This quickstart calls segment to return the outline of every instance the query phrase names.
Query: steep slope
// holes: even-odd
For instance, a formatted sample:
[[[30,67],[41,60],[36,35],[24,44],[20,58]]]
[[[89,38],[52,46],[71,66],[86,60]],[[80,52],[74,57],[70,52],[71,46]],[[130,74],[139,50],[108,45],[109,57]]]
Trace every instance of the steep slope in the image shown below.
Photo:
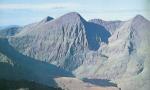
[[[50,86],[57,86],[57,85],[54,80],[54,78],[64,76],[74,76],[71,73],[64,70],[53,65],[43,62],[34,59],[27,56],[25,56],[18,52],[11,46],[9,44],[7,40],[8,39],[0,38],[0,57],[3,59],[0,59],[0,73],[1,71],[0,77],[1,79],[18,80],[22,80],[35,81],[35,82]]]
[[[100,47],[102,44],[108,44],[108,39],[111,35],[109,31],[106,30],[106,28],[100,25],[96,24],[92,22],[86,22],[85,28],[87,41],[88,42],[88,46],[89,50],[93,51],[97,51]]]
[[[149,60],[150,50],[149,46],[150,42],[150,37],[149,39],[150,31],[150,22],[143,17],[144,16],[137,15],[136,17],[129,21],[132,22],[131,27],[130,38],[130,42],[128,48],[129,53],[130,57],[127,68],[126,72],[122,78],[123,79],[119,80],[119,83],[122,88],[122,90],[149,90],[150,86],[149,87],[150,81],[149,64],[150,64]]]
[[[129,69],[130,74],[135,75],[141,72],[144,67],[144,59],[147,55],[146,54],[144,55],[141,53],[139,53],[143,47],[144,44],[144,47],[148,47],[149,42],[150,44],[150,39],[148,38],[150,25],[150,22],[143,17],[141,16],[136,16],[136,17],[126,22],[123,26],[124,27],[119,28],[109,40],[109,42],[110,42],[107,50],[108,50],[105,54],[105,50],[104,51],[105,55],[106,54],[108,53],[109,57],[110,55],[113,60],[114,58],[115,60],[116,56],[120,56],[124,59],[126,59],[124,63],[124,65],[128,65],[125,67],[130,68],[126,71],[127,73]],[[132,61],[132,67],[130,67],[130,64]],[[134,70],[130,69],[134,67]],[[133,64],[134,64],[136,65],[133,66]]]

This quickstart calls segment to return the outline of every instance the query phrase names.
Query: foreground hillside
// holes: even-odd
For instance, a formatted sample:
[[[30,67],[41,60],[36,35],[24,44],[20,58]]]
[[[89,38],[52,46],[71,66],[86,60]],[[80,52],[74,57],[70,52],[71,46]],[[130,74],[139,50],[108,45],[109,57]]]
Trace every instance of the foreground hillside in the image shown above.
[[[106,90],[104,89],[113,90],[118,90],[117,86],[110,85],[110,87],[108,86],[100,86],[93,84],[88,83],[90,82],[85,82],[79,79],[76,79],[71,73],[57,67],[53,65],[45,63],[23,55],[15,50],[14,48],[10,46],[6,38],[0,38],[0,70],[1,74],[0,75],[0,89],[5,90],[62,90],[60,89],[63,88],[65,90],[93,90],[93,88],[99,88],[96,90]],[[62,87],[60,88],[58,87]],[[56,88],[53,88],[54,87]]]
[[[50,87],[36,83],[37,82],[34,82],[22,80],[17,81],[13,80],[7,80],[1,79],[0,82],[0,90],[63,90],[61,88],[51,87]]]
[[[0,73],[1,71],[0,77],[1,79],[16,80],[22,80],[35,81],[35,82],[44,84],[50,86],[57,86],[57,85],[54,80],[54,78],[60,77],[63,76],[70,77],[68,76],[73,77],[73,75],[71,73],[64,70],[53,65],[43,62],[34,59],[27,56],[23,55],[15,50],[14,48],[10,46],[6,38],[0,38]]]

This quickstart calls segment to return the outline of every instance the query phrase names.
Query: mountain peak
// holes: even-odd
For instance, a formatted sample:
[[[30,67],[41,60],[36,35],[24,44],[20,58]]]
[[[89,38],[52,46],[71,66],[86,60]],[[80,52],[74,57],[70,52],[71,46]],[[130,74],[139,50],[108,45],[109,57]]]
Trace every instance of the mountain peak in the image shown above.
[[[136,27],[140,25],[140,24],[144,24],[148,22],[149,22],[146,18],[141,15],[137,15],[129,21],[133,22],[131,23],[133,24],[131,25]]]
[[[43,22],[47,22],[52,20],[53,18],[49,16],[48,16],[41,21]]]
[[[134,17],[136,19],[140,19],[143,18],[141,19],[145,18],[141,15],[139,14]]]
[[[141,21],[146,20],[145,17],[144,17],[141,15],[137,15],[131,20],[136,21]]]
[[[75,18],[81,18],[81,15],[79,13],[75,12],[71,12],[64,15],[65,16],[69,16]]]
[[[75,23],[84,22],[85,21],[84,18],[82,18],[80,14],[76,12],[72,12],[68,13],[58,18],[57,21],[62,21],[60,22],[67,23],[67,22],[70,23]]]

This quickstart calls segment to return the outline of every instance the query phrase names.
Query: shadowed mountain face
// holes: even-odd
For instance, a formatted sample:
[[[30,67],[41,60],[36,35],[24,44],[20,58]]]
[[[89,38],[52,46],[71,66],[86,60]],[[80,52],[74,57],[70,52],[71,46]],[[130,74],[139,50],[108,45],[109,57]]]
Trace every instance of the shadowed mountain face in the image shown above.
[[[130,84],[136,87],[136,85],[139,86],[145,83],[146,86],[149,84],[148,71],[148,65],[145,63],[149,61],[149,53],[150,47],[149,49],[150,40],[149,36],[150,22],[143,17],[139,15],[127,21],[106,21],[98,19],[94,19],[89,21],[84,20],[78,13],[74,12],[63,15],[56,19],[47,18],[39,22],[27,25],[23,27],[20,32],[11,37],[8,37],[8,41],[6,45],[3,44],[2,46],[7,46],[1,48],[1,52],[8,57],[12,59],[20,59],[19,57],[25,57],[24,61],[19,62],[19,63],[24,62],[26,66],[22,65],[25,67],[30,65],[25,63],[27,63],[25,59],[30,59],[26,57],[31,57],[35,59],[35,60],[31,60],[32,63],[36,60],[40,60],[40,61],[55,65],[58,67],[74,73],[76,77],[89,79],[94,80],[115,80],[123,89],[121,90],[130,90],[123,86],[127,86],[126,85],[123,80],[136,81],[141,82],[140,84],[134,83],[136,84],[130,83]],[[18,54],[8,52],[10,47],[14,51]],[[40,64],[41,67],[46,68],[45,64],[42,65]],[[34,63],[37,69],[39,65]],[[35,70],[30,67],[29,70]],[[42,70],[35,74],[39,74]],[[61,73],[56,73],[57,76]],[[7,52],[4,50],[8,50]],[[134,90],[136,89],[132,87]],[[9,60],[6,61],[9,62]]]
[[[120,20],[114,21],[106,21],[99,19],[92,19],[90,20],[89,21],[89,22],[97,24],[102,26],[112,35],[115,31],[117,28],[121,27],[121,25],[125,22],[123,21],[118,21]]]
[[[110,36],[110,32],[109,32],[105,29],[106,28],[102,26],[91,22],[88,22],[86,25],[86,29],[85,27],[86,32],[86,36],[90,51],[91,50],[95,50],[95,51],[99,49],[101,41],[102,42],[103,42],[107,44],[108,44],[108,39]]]
[[[99,86],[105,87],[109,87],[112,86],[117,87],[117,84],[116,84],[112,82],[109,81],[111,80],[99,79],[88,79],[84,78],[83,81],[86,82]]]

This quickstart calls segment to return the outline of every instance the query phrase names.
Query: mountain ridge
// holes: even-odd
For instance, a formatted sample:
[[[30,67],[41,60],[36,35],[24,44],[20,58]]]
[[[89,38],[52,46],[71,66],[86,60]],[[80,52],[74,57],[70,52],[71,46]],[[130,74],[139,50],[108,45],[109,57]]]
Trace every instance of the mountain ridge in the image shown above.
[[[123,86],[126,86],[125,83],[118,81],[126,79],[130,81],[130,79],[136,81],[134,78],[139,77],[140,84],[149,84],[148,81],[143,81],[149,77],[145,76],[142,80],[140,76],[148,73],[144,69],[149,67],[144,63],[148,61],[149,48],[150,40],[148,37],[150,35],[149,30],[150,26],[150,22],[141,16],[137,16],[129,20],[125,21],[104,21],[95,19],[95,20],[86,21],[82,16],[75,12],[71,12],[60,17],[49,21],[45,23],[38,22],[33,24],[28,25],[22,28],[21,32],[11,37],[8,37],[8,43],[19,52],[25,55],[36,59],[45,62],[56,65],[57,67],[62,68],[68,71],[73,73],[77,78],[86,78],[90,80],[101,79],[113,80],[115,82],[120,85],[121,84],[122,90],[131,90]],[[133,84],[129,83],[132,85],[128,87],[139,85],[138,83]],[[139,89],[140,90],[140,86]]]

